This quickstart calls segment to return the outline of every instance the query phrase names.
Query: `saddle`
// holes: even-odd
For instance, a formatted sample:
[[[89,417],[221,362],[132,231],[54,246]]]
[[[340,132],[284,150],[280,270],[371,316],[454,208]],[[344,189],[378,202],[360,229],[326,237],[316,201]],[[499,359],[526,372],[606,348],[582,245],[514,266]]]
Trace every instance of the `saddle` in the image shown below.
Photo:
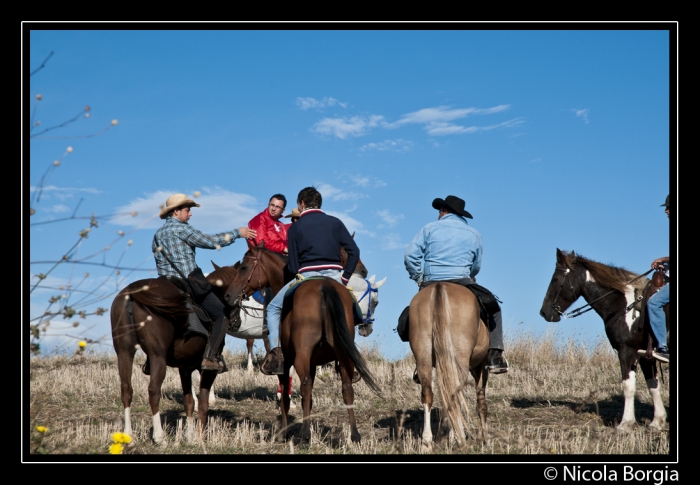
[[[429,281],[422,284],[421,289],[433,284],[440,282],[447,282],[454,283],[467,288],[473,292],[479,302],[481,318],[486,322],[490,321],[490,316],[501,311],[499,303],[503,302],[489,290],[482,286],[475,283],[473,279],[469,278],[462,278],[440,281]],[[400,339],[405,342],[409,342],[409,305],[402,312],[398,321],[398,325],[394,330],[398,334]]]
[[[327,278],[324,276],[315,276],[305,277],[299,274],[298,274],[295,281],[289,286],[284,296],[280,321],[283,321],[285,317],[293,307],[293,295],[296,290],[302,283],[313,280],[322,280]],[[361,309],[354,293],[348,288],[348,290],[353,299],[354,317],[354,324],[357,325],[362,323],[362,318],[363,318]]]
[[[652,351],[653,351],[655,338],[651,328],[647,311],[647,301],[667,283],[662,271],[656,271],[651,280],[648,281],[641,293],[642,298],[638,300],[634,308],[640,312],[639,323],[636,331],[641,332],[646,331],[647,335],[646,349],[643,356],[648,359],[653,359]],[[666,316],[666,328],[668,332],[669,318],[668,310],[669,304],[667,303],[664,308],[664,312]],[[635,296],[638,296],[639,290],[635,290]]]
[[[175,285],[185,299],[187,307],[190,312],[188,316],[187,328],[185,331],[186,338],[194,334],[198,334],[208,338],[209,336],[212,323],[211,319],[206,310],[192,300],[187,282],[178,277],[172,276],[165,276],[161,275],[159,278],[165,279]]]

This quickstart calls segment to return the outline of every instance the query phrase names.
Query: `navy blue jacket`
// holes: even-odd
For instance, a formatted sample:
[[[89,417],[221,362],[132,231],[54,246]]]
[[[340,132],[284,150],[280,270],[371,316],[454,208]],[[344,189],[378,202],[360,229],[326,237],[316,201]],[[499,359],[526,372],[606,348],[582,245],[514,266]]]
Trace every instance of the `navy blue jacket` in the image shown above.
[[[355,269],[360,257],[360,251],[344,224],[338,218],[325,214],[321,209],[308,209],[302,213],[300,218],[288,228],[288,251],[289,259],[288,266],[292,274],[302,273],[306,271],[317,271],[325,269],[337,269],[343,271],[342,276],[343,280],[348,281]],[[340,250],[342,246],[347,253],[348,259],[344,269],[340,264]]]

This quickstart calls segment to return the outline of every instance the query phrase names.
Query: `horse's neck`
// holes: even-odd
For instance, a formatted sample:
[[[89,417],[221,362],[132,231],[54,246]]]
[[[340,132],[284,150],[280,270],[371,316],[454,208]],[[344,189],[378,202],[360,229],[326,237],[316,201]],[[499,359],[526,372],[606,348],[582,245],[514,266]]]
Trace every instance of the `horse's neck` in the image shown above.
[[[624,309],[624,305],[610,304],[610,301],[618,302],[619,298],[614,298],[614,290],[601,287],[598,283],[591,281],[584,281],[582,288],[582,296],[598,315],[606,322],[610,317]]]

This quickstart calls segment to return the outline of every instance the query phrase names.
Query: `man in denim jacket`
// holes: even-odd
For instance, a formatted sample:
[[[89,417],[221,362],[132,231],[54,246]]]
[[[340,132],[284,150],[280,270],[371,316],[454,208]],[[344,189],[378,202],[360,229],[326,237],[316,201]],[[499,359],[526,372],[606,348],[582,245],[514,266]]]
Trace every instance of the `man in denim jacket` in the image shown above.
[[[464,209],[465,201],[455,196],[449,195],[445,199],[435,198],[431,206],[439,211],[438,220],[425,225],[414,238],[405,252],[404,262],[410,278],[417,282],[421,290],[428,282],[452,280],[464,280],[465,283],[476,283],[475,276],[480,272],[482,256],[482,239],[480,233],[468,224],[466,218],[472,219],[471,214]],[[491,315],[490,328],[490,344],[487,366],[492,374],[506,373],[509,365],[503,354],[503,340],[501,311]]]

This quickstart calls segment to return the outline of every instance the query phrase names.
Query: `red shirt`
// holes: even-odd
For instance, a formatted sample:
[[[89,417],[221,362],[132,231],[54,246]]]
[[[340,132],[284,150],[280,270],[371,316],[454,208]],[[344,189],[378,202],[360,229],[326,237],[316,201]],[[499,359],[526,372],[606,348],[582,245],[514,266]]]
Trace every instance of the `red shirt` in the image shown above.
[[[251,240],[253,244],[258,245],[264,241],[266,248],[274,252],[283,253],[287,245],[287,225],[271,217],[267,208],[266,208],[247,223],[249,227],[257,232],[257,237]]]

